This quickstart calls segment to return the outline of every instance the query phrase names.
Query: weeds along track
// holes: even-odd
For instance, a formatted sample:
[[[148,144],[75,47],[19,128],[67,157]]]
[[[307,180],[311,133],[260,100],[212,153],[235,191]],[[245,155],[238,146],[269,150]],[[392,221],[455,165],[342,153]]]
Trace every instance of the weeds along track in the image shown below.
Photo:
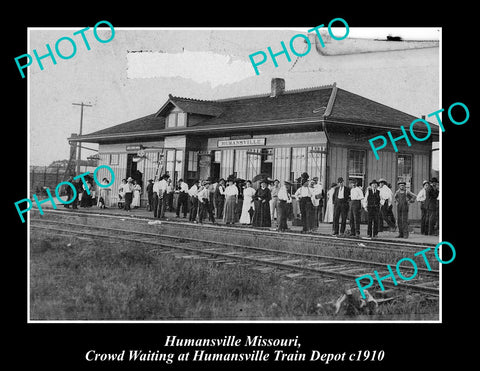
[[[355,287],[355,278],[365,274],[373,275],[375,269],[381,277],[389,273],[386,263],[370,260],[353,259],[329,255],[324,255],[254,246],[228,242],[203,239],[198,236],[189,237],[182,233],[170,234],[165,234],[161,231],[151,232],[81,223],[77,219],[73,224],[65,217],[60,220],[54,220],[41,217],[32,217],[29,224],[33,229],[45,231],[55,235],[71,235],[99,239],[120,240],[159,249],[161,253],[167,253],[179,258],[190,259],[201,259],[220,264],[243,264],[263,273],[277,272],[288,278],[323,279],[327,282],[341,281],[351,287]],[[385,287],[395,287],[402,290],[422,293],[428,296],[439,297],[439,271],[435,269],[431,270],[418,267],[417,276],[407,283],[397,279],[397,286],[389,279],[382,282]],[[403,275],[410,275],[414,269],[407,267],[402,267]],[[230,241],[234,240],[234,236],[229,234]],[[225,232],[231,232],[224,227]]]

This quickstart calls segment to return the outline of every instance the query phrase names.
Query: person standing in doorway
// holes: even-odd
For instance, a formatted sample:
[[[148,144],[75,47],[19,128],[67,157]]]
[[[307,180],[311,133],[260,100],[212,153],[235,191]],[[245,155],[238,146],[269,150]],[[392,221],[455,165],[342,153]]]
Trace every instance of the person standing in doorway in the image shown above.
[[[333,235],[338,236],[340,231],[340,235],[344,235],[346,227],[346,220],[349,208],[348,203],[350,196],[350,189],[344,186],[344,181],[342,177],[339,177],[337,182],[338,184],[334,191],[332,199],[333,199],[334,210],[333,219]],[[341,219],[341,225],[339,231],[339,227],[340,217]]]

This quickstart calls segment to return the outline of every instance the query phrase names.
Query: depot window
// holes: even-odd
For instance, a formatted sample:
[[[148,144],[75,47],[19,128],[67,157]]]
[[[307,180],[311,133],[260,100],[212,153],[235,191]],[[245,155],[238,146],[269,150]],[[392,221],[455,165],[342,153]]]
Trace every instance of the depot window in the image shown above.
[[[187,118],[187,114],[183,112],[171,112],[167,117],[166,123],[166,127],[168,128],[177,127],[182,127],[186,126]]]
[[[357,180],[357,185],[363,188],[365,181],[364,183],[365,173],[365,151],[361,150],[348,150],[348,178]]]
[[[109,164],[112,165],[118,165],[119,163],[119,155],[117,154],[110,154],[110,159]]]
[[[413,192],[412,181],[413,181],[412,177],[413,173],[413,156],[405,154],[399,154],[397,157],[397,182],[402,181],[406,182],[406,189]]]

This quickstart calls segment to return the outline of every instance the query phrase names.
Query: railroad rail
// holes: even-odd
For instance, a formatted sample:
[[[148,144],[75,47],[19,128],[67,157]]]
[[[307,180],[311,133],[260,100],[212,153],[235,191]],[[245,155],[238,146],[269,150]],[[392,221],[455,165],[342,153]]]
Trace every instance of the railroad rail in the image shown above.
[[[41,229],[60,234],[88,236],[96,238],[111,239],[134,243],[139,243],[162,249],[162,252],[170,253],[177,257],[196,259],[204,259],[223,264],[242,263],[266,273],[279,270],[288,278],[326,278],[329,282],[337,280],[350,281],[353,287],[354,279],[364,274],[370,274],[375,267],[381,277],[388,274],[387,264],[379,262],[299,252],[215,241],[179,235],[169,235],[157,230],[157,233],[99,226],[38,218],[30,218],[30,226],[35,229]],[[418,273],[416,278],[408,283],[399,281],[396,286],[391,282],[384,281],[383,286],[414,292],[418,292],[435,297],[439,297],[439,271],[418,268]]]
[[[243,226],[235,226],[213,225],[207,222],[203,225],[180,220],[161,220],[157,219],[123,215],[115,215],[100,213],[92,213],[56,210],[47,210],[47,214],[56,215],[54,214],[76,217],[121,219],[128,219],[130,224],[141,224],[147,222],[153,222],[157,221],[165,226],[178,227],[185,227],[186,224],[189,229],[205,231],[207,227],[213,233],[223,233],[228,232],[228,236],[241,236],[245,237],[246,234],[251,237],[267,237],[271,240],[277,240],[283,242],[297,242],[300,238],[302,243],[334,249],[350,247],[357,249],[367,250],[375,252],[387,251],[408,254],[417,252],[428,247],[434,247],[434,244],[416,243],[407,242],[407,241],[396,242],[384,239],[368,239],[348,237],[336,237],[328,235],[316,233],[310,234],[304,234],[296,232],[284,232],[280,233],[269,229],[262,229]]]

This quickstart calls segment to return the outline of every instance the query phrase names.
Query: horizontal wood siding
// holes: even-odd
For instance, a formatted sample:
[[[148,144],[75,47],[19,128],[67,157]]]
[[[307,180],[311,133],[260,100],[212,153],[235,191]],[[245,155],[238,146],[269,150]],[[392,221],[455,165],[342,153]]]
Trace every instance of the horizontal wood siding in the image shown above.
[[[329,168],[329,178],[327,181],[328,185],[334,182],[336,183],[339,177],[346,179],[347,175],[347,156],[348,152],[346,148],[333,145],[329,147],[328,155],[329,159],[328,158]]]
[[[237,172],[237,176],[238,178],[247,179],[247,150],[235,150],[235,160],[234,171]]]
[[[220,170],[220,176],[226,180],[228,176],[233,173],[234,163],[234,152],[233,148],[228,150],[222,150],[222,156]]]
[[[396,186],[396,176],[397,160],[395,152],[384,152],[377,161],[372,151],[367,151],[367,155],[366,184],[368,185],[372,179],[376,179],[377,181],[381,178],[386,179],[391,184]]]
[[[273,173],[273,178],[282,181],[286,180],[290,180],[291,153],[291,147],[283,147],[281,148],[274,148]]]

